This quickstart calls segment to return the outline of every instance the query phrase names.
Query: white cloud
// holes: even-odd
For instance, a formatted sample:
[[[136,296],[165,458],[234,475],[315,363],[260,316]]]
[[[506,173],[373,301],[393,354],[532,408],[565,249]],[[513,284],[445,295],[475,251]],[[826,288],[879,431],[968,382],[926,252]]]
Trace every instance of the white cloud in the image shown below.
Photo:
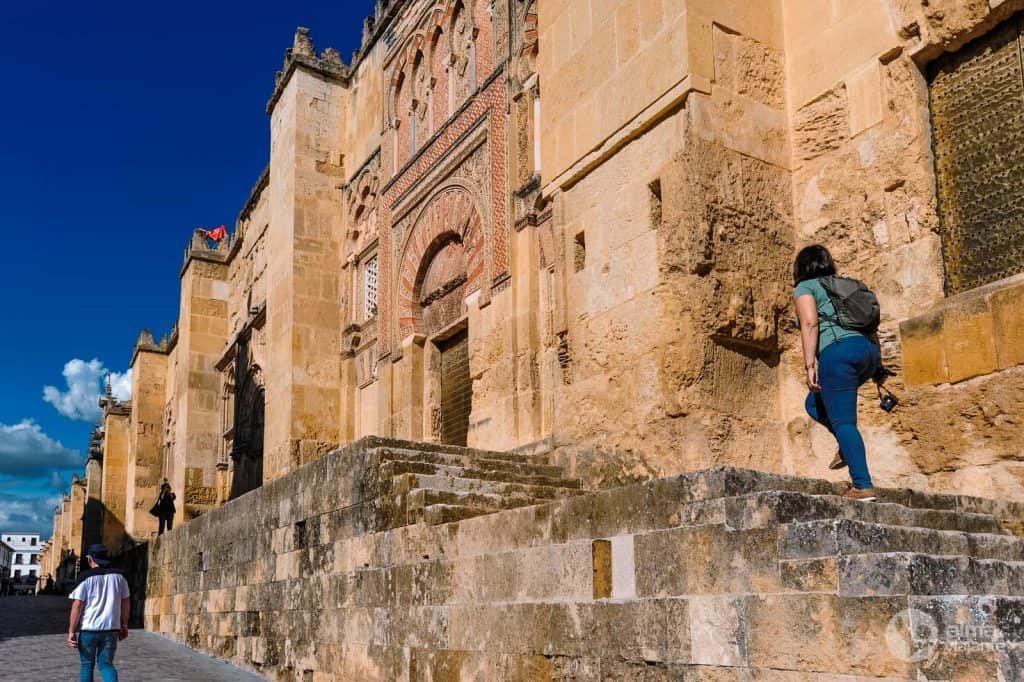
[[[45,386],[43,393],[45,401],[53,405],[61,415],[71,419],[93,422],[99,421],[102,415],[98,402],[99,398],[99,382],[104,373],[103,365],[97,358],[87,362],[75,358],[65,364],[63,374],[69,390],[63,392],[53,386]]]
[[[131,399],[132,374],[132,370],[130,367],[126,372],[122,373],[110,372],[108,376],[114,398],[119,401],[127,401]]]
[[[63,391],[53,386],[45,386],[43,390],[43,399],[54,406],[61,415],[70,419],[97,423],[102,417],[102,411],[99,405],[99,398],[105,391],[104,378],[110,379],[113,395],[119,400],[129,400],[131,396],[131,370],[121,373],[111,372],[106,369],[101,361],[97,359],[86,361],[77,358],[69,361],[64,365],[63,374],[68,389]]]
[[[0,529],[5,533],[16,533],[20,532],[40,534],[44,540],[52,534],[53,519],[55,506],[60,503],[60,495],[36,498],[28,498],[4,493],[0,493]]]
[[[68,470],[81,468],[83,460],[79,452],[65,447],[62,443],[51,438],[43,432],[40,426],[32,420],[24,420],[17,424],[9,425],[0,423],[0,474],[19,476],[32,476],[45,475],[56,470]]]

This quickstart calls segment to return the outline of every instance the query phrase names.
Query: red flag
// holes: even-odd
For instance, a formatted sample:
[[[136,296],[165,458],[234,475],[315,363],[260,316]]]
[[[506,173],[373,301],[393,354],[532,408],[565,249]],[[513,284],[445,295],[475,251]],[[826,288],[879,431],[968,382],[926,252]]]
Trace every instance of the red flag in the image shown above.
[[[225,226],[222,225],[212,230],[207,230],[199,227],[200,230],[206,237],[215,242],[219,242],[227,238],[228,234]]]

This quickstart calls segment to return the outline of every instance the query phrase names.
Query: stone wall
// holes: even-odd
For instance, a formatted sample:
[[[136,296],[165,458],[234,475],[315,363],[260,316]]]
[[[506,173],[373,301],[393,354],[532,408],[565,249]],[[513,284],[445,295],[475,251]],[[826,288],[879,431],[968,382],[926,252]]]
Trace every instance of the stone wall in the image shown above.
[[[606,78],[610,84],[630,82],[632,95],[615,100],[629,110],[601,127],[602,134],[553,168],[545,151],[545,188],[555,204],[554,229],[562,241],[554,272],[564,280],[564,298],[557,301],[547,342],[556,380],[553,440],[562,460],[590,485],[603,486],[726,462],[771,470],[786,470],[782,434],[773,416],[779,411],[777,367],[782,348],[782,322],[789,305],[787,282],[793,247],[789,138],[780,6],[776,3],[687,3],[684,10],[664,17],[668,24],[650,23],[650,3],[618,2],[587,12],[572,3],[547,15],[541,6],[541,84],[566,78]],[[605,104],[562,98],[543,103],[547,121],[609,113]],[[614,39],[613,66],[589,70],[608,54],[600,40],[560,46],[564,31],[579,25]],[[659,30],[675,22],[664,38],[680,41],[681,58],[657,61],[663,51]],[[560,50],[576,50],[573,62],[563,60]],[[546,128],[542,135],[554,144],[561,139]]]
[[[159,424],[167,422],[167,409],[171,412],[173,450],[165,462],[161,462],[158,438],[148,441],[153,449],[154,467],[147,482],[148,488],[146,511],[156,501],[162,478],[166,476],[177,495],[178,518],[185,520],[202,513],[216,502],[216,466],[221,449],[223,404],[221,378],[216,366],[227,341],[228,325],[228,270],[223,252],[210,250],[202,240],[192,239],[181,274],[181,296],[173,366],[173,380],[166,390],[166,403],[161,407]],[[156,530],[156,519],[149,516],[150,532]]]
[[[874,0],[857,3],[832,2],[824,9],[800,0],[785,0],[786,55],[793,148],[793,184],[797,246],[818,241],[830,246],[842,270],[870,283],[880,295],[883,313],[881,337],[885,362],[899,373],[890,385],[904,400],[894,416],[870,407],[862,412],[862,427],[879,478],[889,483],[1015,497],[1023,496],[1019,432],[1021,379],[1017,309],[1022,306],[1022,289],[1009,282],[946,299],[927,69],[943,52],[952,52],[1024,7],[1023,2]],[[833,442],[801,413],[802,371],[795,332],[784,343],[781,404],[792,471],[806,471],[826,460],[834,449]],[[872,391],[864,391],[865,402],[875,402]]]
[[[1024,498],[1019,428],[1024,380],[1020,276],[947,298],[927,78],[929,66],[1024,8],[1024,0],[827,0],[692,0],[398,1],[380,3],[351,66],[329,48],[318,54],[307,29],[298,29],[269,103],[271,155],[228,241],[215,248],[195,238],[186,250],[178,325],[166,344],[142,343],[133,362],[135,404],[108,413],[102,490],[108,543],[153,534],[155,521],[145,513],[164,475],[178,494],[180,522],[220,504],[231,495],[232,457],[262,454],[262,481],[269,482],[359,437],[371,435],[442,441],[441,347],[466,333],[472,390],[468,444],[497,450],[554,451],[557,462],[595,489],[722,464],[843,480],[847,472],[824,472],[836,443],[802,411],[806,392],[790,294],[790,262],[799,247],[815,241],[831,246],[843,272],[866,280],[881,296],[883,353],[902,403],[893,415],[875,408],[872,388],[864,388],[861,422],[878,482]],[[265,444],[236,440],[235,428],[261,430],[265,395]],[[243,425],[234,394],[245,389],[249,408]],[[71,517],[65,512],[58,523],[69,537]]]
[[[103,512],[102,541],[112,552],[118,551],[124,544],[128,537],[126,531],[128,486],[128,471],[130,422],[126,414],[108,411],[104,420],[102,483],[101,487]]]
[[[157,529],[157,520],[147,512],[156,501],[164,474],[163,440],[165,407],[167,402],[166,378],[167,374],[167,357],[165,352],[153,349],[150,344],[137,345],[132,364],[132,399],[129,419],[128,470],[127,474],[129,483],[126,502],[125,527],[127,534],[137,540],[148,539]]]
[[[338,416],[340,412],[339,361],[340,308],[338,304],[341,226],[341,207],[336,193],[345,171],[339,143],[344,130],[348,106],[343,87],[331,80],[319,78],[304,70],[295,70],[273,105],[271,115],[270,202],[266,276],[267,306],[266,338],[268,367],[262,368],[267,382],[264,479],[268,481],[318,456],[338,443]]]
[[[388,528],[395,519],[370,497],[382,473],[370,441],[357,441],[153,541],[148,552],[127,558],[136,581],[145,576],[145,626],[201,650],[255,669],[276,680],[433,680],[782,679],[920,679],[1013,679],[1021,668],[1020,600],[1012,596],[1024,583],[1024,575],[1008,561],[1024,555],[1024,540],[1000,533],[1000,523],[1019,527],[1024,508],[1009,503],[881,490],[885,504],[869,505],[828,496],[835,490],[827,482],[721,468],[445,524]],[[935,642],[909,634],[906,613],[925,614],[943,625]],[[977,620],[971,647],[957,647],[956,627],[968,610]],[[934,654],[917,660],[899,652],[905,637]],[[984,640],[977,632],[999,632],[1003,640]]]

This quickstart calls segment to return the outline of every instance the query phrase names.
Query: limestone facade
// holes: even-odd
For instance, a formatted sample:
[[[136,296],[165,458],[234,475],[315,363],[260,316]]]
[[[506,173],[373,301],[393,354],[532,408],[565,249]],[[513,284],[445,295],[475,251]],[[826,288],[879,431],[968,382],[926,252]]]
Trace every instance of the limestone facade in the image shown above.
[[[867,281],[882,298],[882,349],[902,403],[894,415],[880,411],[865,388],[862,424],[877,479],[883,484],[1024,499],[1019,428],[1024,402],[1020,206],[995,191],[1020,161],[1019,145],[1005,147],[1008,167],[985,170],[947,123],[980,114],[957,103],[981,98],[960,69],[975,69],[977,82],[1014,65],[972,56],[1021,54],[1021,0],[764,0],[505,0],[382,0],[365,25],[363,44],[348,65],[330,48],[318,53],[307,29],[297,30],[269,102],[271,154],[226,243],[190,240],[181,272],[181,305],[175,330],[160,344],[144,333],[134,349],[133,405],[107,411],[102,478],[105,541],[148,538],[156,528],[147,512],[164,477],[178,494],[178,521],[186,521],[360,438],[372,435],[507,451],[546,452],[588,487],[606,487],[724,464],[789,474],[821,475],[835,444],[803,414],[802,368],[791,303],[791,262],[798,248],[816,241],[830,246],[844,272]],[[1016,219],[981,232],[955,202],[973,177],[995,178],[977,189],[978,201]]]

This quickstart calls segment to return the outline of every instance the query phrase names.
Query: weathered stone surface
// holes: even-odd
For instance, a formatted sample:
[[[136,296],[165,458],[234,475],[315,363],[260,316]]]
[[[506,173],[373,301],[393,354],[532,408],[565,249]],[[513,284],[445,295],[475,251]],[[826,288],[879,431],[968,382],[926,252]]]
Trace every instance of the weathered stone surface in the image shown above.
[[[1020,677],[1019,607],[1024,528],[1024,465],[1020,461],[1024,393],[1020,275],[947,298],[951,227],[937,195],[929,64],[1024,10],[1024,0],[718,1],[655,2],[646,0],[511,2],[380,2],[351,66],[298,30],[270,100],[271,156],[228,241],[214,249],[197,235],[185,255],[179,323],[165,343],[144,335],[136,347],[133,404],[107,406],[102,477],[103,537],[117,549],[153,533],[147,508],[165,475],[179,495],[179,528],[131,559],[135,584],[145,583],[148,627],[283,679],[592,679],[829,680]],[[869,506],[836,498],[844,471],[813,481],[836,450],[834,440],[803,413],[803,365],[791,307],[791,262],[798,247],[814,242],[829,245],[843,272],[866,280],[882,300],[881,348],[902,403],[893,415],[875,409],[872,388],[863,389],[860,420],[881,502]],[[927,662],[900,660],[885,641],[887,624],[908,607],[974,634],[975,655],[944,639]],[[75,495],[63,502],[44,565],[68,564],[84,537]],[[976,148],[955,150],[955,162],[988,179]],[[979,628],[1014,643],[977,642]],[[420,441],[463,440],[475,451]],[[465,349],[465,362],[452,364],[449,346]]]
[[[809,675],[912,679],[920,669],[976,670],[1016,664],[987,642],[975,656],[942,652],[920,664],[899,659],[885,644],[890,621],[909,607],[948,623],[996,627],[1014,643],[1020,638],[1016,592],[1024,583],[1019,539],[1001,533],[994,502],[902,492],[904,503],[852,504],[835,496],[829,483],[724,467],[614,490],[599,491],[440,525],[391,526],[391,516],[351,516],[347,530],[326,521],[356,507],[374,477],[353,468],[381,469],[396,451],[394,442],[369,439],[337,451],[168,534],[132,559],[148,563],[145,584],[145,625],[201,649],[248,665],[281,680],[301,669],[323,676],[363,675],[365,679],[439,675],[461,680],[489,674],[488,679],[606,679],[606,674],[648,679],[803,679]],[[335,472],[337,485],[306,493],[328,472]],[[438,454],[472,459],[466,451],[449,448]],[[408,442],[398,449],[410,460],[417,452]],[[965,604],[978,614],[962,623]]]

